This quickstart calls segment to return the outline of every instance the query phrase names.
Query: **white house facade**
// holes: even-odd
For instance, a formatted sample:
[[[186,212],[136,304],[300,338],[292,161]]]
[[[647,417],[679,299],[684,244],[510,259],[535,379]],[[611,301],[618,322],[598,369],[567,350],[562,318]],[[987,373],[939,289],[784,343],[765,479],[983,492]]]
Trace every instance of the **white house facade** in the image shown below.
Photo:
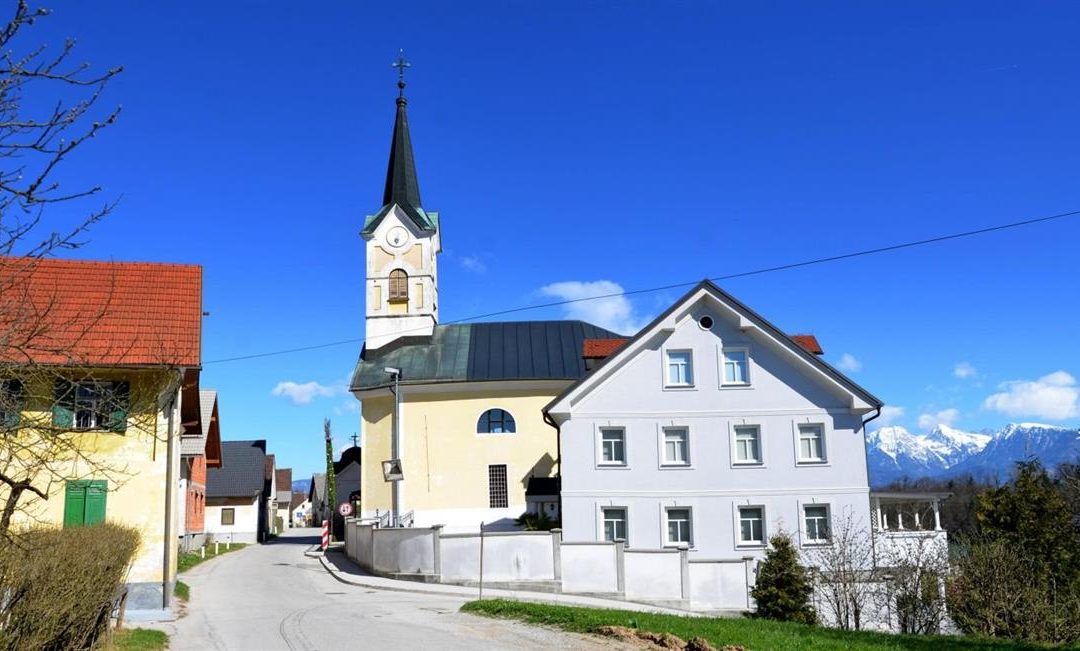
[[[563,536],[566,541],[625,540],[629,550],[688,546],[692,559],[762,558],[770,535],[787,531],[802,548],[825,544],[843,518],[867,528],[872,524],[863,432],[864,422],[880,411],[880,401],[734,298],[706,280],[548,405],[544,412],[559,428]]]

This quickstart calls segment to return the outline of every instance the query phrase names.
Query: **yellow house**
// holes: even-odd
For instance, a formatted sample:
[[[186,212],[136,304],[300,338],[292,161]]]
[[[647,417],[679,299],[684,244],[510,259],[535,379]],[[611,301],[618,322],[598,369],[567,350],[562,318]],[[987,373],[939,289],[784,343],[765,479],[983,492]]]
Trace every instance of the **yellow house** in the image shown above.
[[[366,243],[366,342],[351,382],[351,391],[361,402],[363,435],[361,517],[380,517],[384,524],[446,525],[450,529],[477,529],[481,523],[509,528],[526,509],[526,490],[531,477],[552,477],[558,469],[557,431],[543,420],[542,407],[586,372],[583,350],[585,340],[615,338],[616,334],[582,321],[543,321],[438,325],[437,257],[442,248],[439,214],[425,210],[421,205],[404,95],[399,95],[382,209],[367,219],[361,234]]]
[[[5,334],[0,341],[0,413],[5,435],[0,445],[0,504],[11,505],[9,527],[40,525],[81,526],[107,520],[137,528],[142,542],[128,577],[128,609],[168,609],[175,577],[181,513],[177,513],[181,438],[184,428],[199,429],[198,382],[200,359],[202,272],[198,266],[0,258],[0,274],[5,290],[0,297],[0,318]]]

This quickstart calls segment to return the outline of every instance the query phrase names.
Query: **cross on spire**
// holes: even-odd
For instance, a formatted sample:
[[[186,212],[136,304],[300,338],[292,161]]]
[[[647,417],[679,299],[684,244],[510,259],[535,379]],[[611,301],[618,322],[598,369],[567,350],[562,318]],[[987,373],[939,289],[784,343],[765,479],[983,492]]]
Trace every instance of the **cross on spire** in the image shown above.
[[[403,49],[400,49],[398,60],[391,64],[391,66],[398,69],[398,78],[399,97],[404,97],[404,89],[406,85],[405,78],[405,70],[412,65],[405,59]]]
[[[353,443],[353,447],[358,447],[358,435],[354,433],[350,438],[352,439]]]

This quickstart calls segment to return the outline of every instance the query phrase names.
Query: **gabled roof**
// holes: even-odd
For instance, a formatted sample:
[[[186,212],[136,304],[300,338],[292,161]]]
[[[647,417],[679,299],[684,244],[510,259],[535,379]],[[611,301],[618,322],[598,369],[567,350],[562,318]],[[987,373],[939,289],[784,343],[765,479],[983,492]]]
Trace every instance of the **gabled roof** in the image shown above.
[[[275,485],[276,483],[278,493],[285,492],[291,492],[292,480],[292,472],[291,468],[275,469]]]
[[[396,204],[412,222],[423,232],[434,232],[438,223],[422,209],[406,108],[407,100],[402,96],[397,98],[397,106],[382,207],[376,214],[368,218],[361,234],[371,234]]]
[[[247,441],[226,441],[222,443],[222,454],[223,460],[221,468],[208,468],[206,496],[210,498],[223,497],[252,497],[263,492],[265,480],[265,440],[251,440]]]
[[[387,386],[390,378],[383,369],[390,367],[402,369],[401,383],[415,384],[481,381],[546,380],[574,380],[583,376],[587,370],[581,352],[585,339],[618,338],[617,334],[582,321],[529,321],[442,325],[436,326],[432,335],[421,337],[403,337],[373,351],[363,350],[351,382],[351,390],[357,391]]]
[[[806,334],[794,334],[790,336],[792,340],[809,352],[816,355],[822,355],[824,352],[820,344],[814,335]]]
[[[202,268],[195,265],[67,260],[0,256],[0,333],[0,361],[67,366],[174,367],[197,367],[201,364]]]
[[[308,494],[308,499],[315,503],[317,499],[325,502],[326,496],[326,475],[322,472],[313,474],[311,483]]]
[[[607,370],[622,357],[636,353],[640,343],[655,334],[674,312],[695,300],[701,295],[710,295],[738,316],[741,327],[755,327],[785,348],[795,357],[817,372],[825,380],[833,383],[856,399],[863,401],[872,409],[880,409],[883,405],[882,401],[803,346],[766,319],[712,282],[706,279],[693,288],[649,324],[632,337],[615,353],[605,359],[589,374],[570,385],[544,407],[543,412],[548,414],[567,398],[600,382]]]
[[[290,510],[294,510],[306,501],[308,497],[306,493],[297,491],[293,491],[289,506]]]
[[[614,352],[628,340],[627,338],[616,338],[612,339],[586,339],[583,344],[582,357],[589,359],[595,359],[606,358]]]

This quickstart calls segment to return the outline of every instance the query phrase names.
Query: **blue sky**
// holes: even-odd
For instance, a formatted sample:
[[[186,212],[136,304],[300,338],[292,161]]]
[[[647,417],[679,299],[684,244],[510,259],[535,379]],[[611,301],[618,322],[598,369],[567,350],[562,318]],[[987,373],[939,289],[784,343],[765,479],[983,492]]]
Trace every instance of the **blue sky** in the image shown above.
[[[442,215],[444,252],[440,260],[441,313],[448,320],[620,286],[630,291],[1080,209],[1080,85],[1079,5],[1072,3],[492,3],[125,2],[60,4],[32,33],[52,44],[77,36],[77,58],[98,66],[125,65],[104,102],[124,105],[122,118],[62,171],[64,184],[99,183],[122,204],[74,257],[199,263],[205,267],[204,386],[220,389],[222,431],[227,439],[266,438],[279,460],[301,478],[322,466],[321,422],[328,415],[341,442],[360,427],[355,402],[342,388],[359,352],[359,343],[240,362],[214,363],[224,358],[363,337],[363,217],[379,209],[396,92],[391,62],[403,46],[410,61],[409,110],[424,205]],[[1077,424],[1078,218],[981,237],[727,282],[723,286],[788,331],[816,333],[827,356],[891,406],[887,420],[917,430],[941,421],[972,430],[1022,419]],[[642,323],[681,294],[671,291],[520,314],[517,318],[580,316],[627,329]],[[273,396],[283,381],[309,387]]]

